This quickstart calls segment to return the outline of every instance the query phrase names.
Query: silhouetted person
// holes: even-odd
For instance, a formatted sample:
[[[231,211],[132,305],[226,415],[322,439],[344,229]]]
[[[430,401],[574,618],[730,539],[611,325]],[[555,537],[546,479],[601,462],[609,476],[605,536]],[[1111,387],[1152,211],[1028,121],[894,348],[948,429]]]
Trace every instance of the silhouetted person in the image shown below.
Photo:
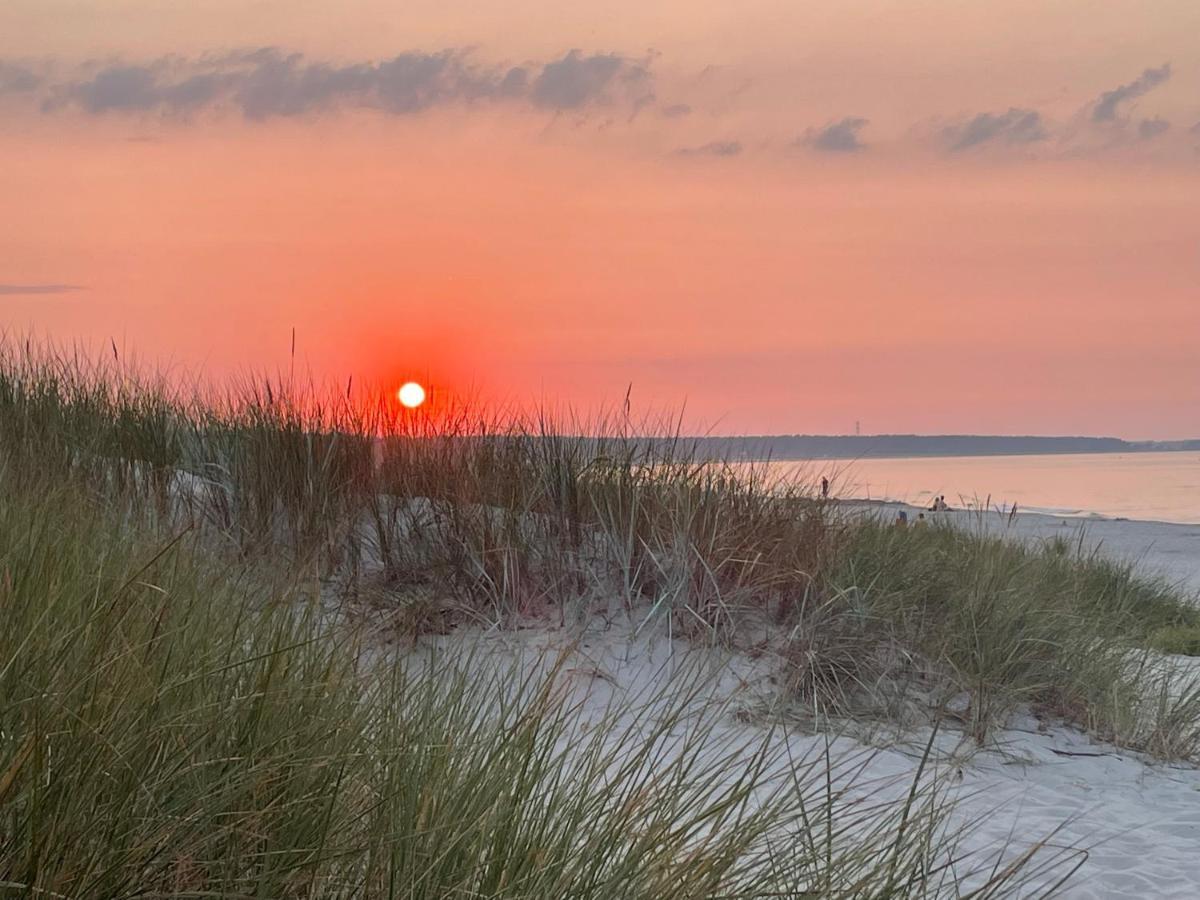
[[[821,479],[821,495],[823,499],[828,499],[830,484],[828,478],[823,476]]]

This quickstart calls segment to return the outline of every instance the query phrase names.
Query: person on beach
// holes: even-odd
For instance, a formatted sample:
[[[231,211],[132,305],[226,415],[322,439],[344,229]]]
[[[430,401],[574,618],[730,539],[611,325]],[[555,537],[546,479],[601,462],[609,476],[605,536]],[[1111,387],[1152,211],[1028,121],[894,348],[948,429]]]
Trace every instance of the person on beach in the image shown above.
[[[828,477],[823,476],[820,483],[822,499],[828,499],[830,486]]]
[[[916,521],[914,527],[922,528],[927,525],[927,521],[925,516],[923,512],[919,513]]]
[[[908,523],[907,511],[901,510],[898,513],[897,518],[895,523],[897,527],[906,527]]]

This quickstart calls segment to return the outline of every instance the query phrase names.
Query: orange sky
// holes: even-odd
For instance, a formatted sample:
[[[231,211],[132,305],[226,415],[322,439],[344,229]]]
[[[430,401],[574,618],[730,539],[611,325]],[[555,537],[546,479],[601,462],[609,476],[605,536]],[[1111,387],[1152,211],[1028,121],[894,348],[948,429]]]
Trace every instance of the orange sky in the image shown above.
[[[0,9],[0,304],[8,330],[135,347],[142,357],[214,376],[286,365],[294,326],[302,359],[319,375],[387,381],[419,376],[449,391],[594,406],[632,392],[641,407],[687,407],[689,423],[723,432],[899,431],[1115,434],[1132,438],[1200,436],[1200,132],[1200,4],[1192,2],[790,2],[629,4],[496,3],[289,2],[166,4],[138,0],[8,0]],[[395,78],[376,64],[410,52]],[[419,74],[442,57],[437,83]],[[231,58],[267,46],[275,55]]]

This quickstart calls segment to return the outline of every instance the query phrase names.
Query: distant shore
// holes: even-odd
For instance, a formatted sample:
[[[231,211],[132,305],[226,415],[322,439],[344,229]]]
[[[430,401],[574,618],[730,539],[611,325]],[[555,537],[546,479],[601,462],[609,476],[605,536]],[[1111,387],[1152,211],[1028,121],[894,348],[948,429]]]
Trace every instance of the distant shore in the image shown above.
[[[1168,452],[1200,451],[1200,439],[1165,441],[1129,441],[1113,437],[881,434],[877,435],[753,435],[730,437],[700,437],[692,439],[699,453],[706,456],[739,458],[747,460],[796,460],[1033,455]]]

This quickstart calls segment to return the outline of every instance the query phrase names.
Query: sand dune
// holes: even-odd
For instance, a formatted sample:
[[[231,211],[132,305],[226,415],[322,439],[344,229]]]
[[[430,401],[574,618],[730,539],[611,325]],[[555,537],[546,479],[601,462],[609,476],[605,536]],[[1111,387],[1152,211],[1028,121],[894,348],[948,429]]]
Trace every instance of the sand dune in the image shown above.
[[[1039,840],[1050,840],[1037,883],[1046,888],[1079,864],[1062,895],[1073,898],[1200,897],[1200,768],[1165,764],[1093,739],[1077,730],[1020,713],[982,750],[950,727],[937,736],[938,767],[956,802],[955,822],[972,828],[959,849],[975,862],[1014,857]],[[578,716],[598,720],[616,706],[668,702],[670,679],[711,677],[703,702],[718,705],[723,721],[709,737],[714,754],[753,744],[766,733],[764,718],[744,714],[779,699],[770,663],[761,657],[695,644],[668,633],[664,620],[623,612],[592,619],[582,631],[535,622],[514,630],[459,629],[448,635],[427,637],[402,652],[427,662],[430,647],[471,653],[474,665],[541,665],[565,653],[561,671],[578,703]],[[1136,558],[1144,568],[1200,590],[1200,528],[1139,522],[1094,521],[1085,524],[1082,539],[1122,559]],[[924,727],[901,733],[857,724],[832,742],[835,759],[868,761],[856,777],[857,790],[879,797],[902,794],[917,771],[930,730]],[[1020,514],[1011,523],[992,516],[984,527],[1007,530],[1024,539],[1081,534],[1079,521]],[[791,726],[774,734],[780,759],[804,759],[823,751],[830,736]],[[1169,661],[1200,670],[1200,661],[1174,656]]]

